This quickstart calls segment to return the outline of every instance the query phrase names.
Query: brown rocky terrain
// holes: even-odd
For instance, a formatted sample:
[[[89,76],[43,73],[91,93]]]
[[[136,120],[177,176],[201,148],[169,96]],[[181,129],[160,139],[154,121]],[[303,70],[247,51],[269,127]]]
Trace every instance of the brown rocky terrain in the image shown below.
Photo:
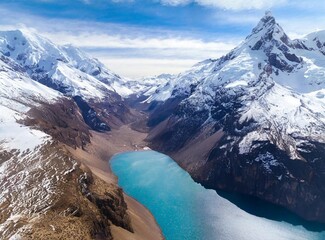
[[[24,152],[0,150],[1,163],[8,162],[7,175],[1,180],[0,185],[7,189],[1,197],[0,202],[0,224],[5,227],[0,229],[1,239],[8,239],[14,236],[23,239],[111,239],[126,240],[130,239],[141,240],[163,239],[162,234],[151,213],[143,206],[125,194],[117,184],[117,179],[110,169],[108,163],[109,158],[119,152],[138,149],[145,146],[143,140],[147,134],[134,131],[120,120],[116,120],[111,131],[99,132],[94,131],[85,123],[79,108],[75,102],[67,99],[53,104],[44,104],[40,107],[31,109],[23,123],[33,128],[39,129],[52,136],[53,140],[33,151]]]

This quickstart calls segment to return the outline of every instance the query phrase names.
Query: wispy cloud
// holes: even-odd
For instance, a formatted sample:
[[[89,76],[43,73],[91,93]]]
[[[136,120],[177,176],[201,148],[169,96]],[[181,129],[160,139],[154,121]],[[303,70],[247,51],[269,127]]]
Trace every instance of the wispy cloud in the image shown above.
[[[172,11],[177,5],[181,9],[187,8],[186,4],[193,4],[188,8],[196,7],[200,5],[207,8],[198,7],[199,11],[208,11],[210,15],[204,19],[197,17],[194,21],[210,21],[209,29],[202,22],[203,30],[195,28],[191,29],[191,21],[187,27],[182,29],[174,28],[167,24],[149,26],[145,24],[137,25],[133,22],[113,23],[109,21],[99,21],[95,19],[85,20],[81,17],[64,18],[41,16],[17,9],[13,11],[0,4],[0,30],[10,30],[25,27],[32,27],[38,32],[58,44],[72,44],[83,49],[103,62],[111,69],[119,74],[131,77],[164,73],[164,72],[177,73],[185,70],[198,61],[208,58],[216,58],[225,54],[237,45],[250,31],[263,15],[263,10],[256,10],[260,8],[281,6],[281,4],[298,8],[302,7],[299,2],[307,6],[307,0],[293,0],[289,2],[284,0],[252,0],[248,1],[236,0],[153,0],[159,7],[169,11],[169,7],[161,6],[158,2],[170,5]],[[322,13],[304,15],[302,10],[299,15],[297,11],[289,12],[279,9],[276,15],[276,19],[284,29],[292,38],[296,38],[318,29],[325,29],[325,18]],[[321,7],[316,0],[311,0],[312,9],[309,5],[309,11],[317,11]],[[101,0],[78,0],[80,5],[86,6],[80,3],[94,4]],[[126,3],[133,0],[104,0],[110,2],[115,1],[115,7],[122,1]],[[193,19],[187,13],[182,15],[185,21]],[[160,16],[161,12],[150,11],[144,14],[152,14]],[[238,11],[252,8],[255,10]],[[201,17],[206,13],[199,12]],[[41,0],[54,2],[54,0]],[[219,8],[231,10],[220,10]],[[140,0],[134,0],[135,3]]]
[[[58,44],[65,44],[70,43],[87,51],[101,60],[105,63],[113,70],[119,73],[122,73],[130,77],[135,77],[147,75],[158,74],[166,72],[173,73],[177,73],[188,68],[198,61],[208,58],[217,58],[225,54],[235,47],[238,42],[237,40],[217,41],[205,41],[201,39],[190,38],[175,36],[165,36],[162,33],[155,37],[151,36],[135,36],[131,33],[114,35],[92,30],[92,33],[86,32],[48,32],[44,31],[43,34]]]
[[[97,34],[81,33],[57,32],[56,33],[50,32],[43,32],[47,37],[60,44],[65,44],[70,43],[76,46],[85,48],[89,48],[93,47],[98,48],[118,48],[153,49],[162,49],[160,50],[174,49],[190,51],[194,52],[199,51],[209,52],[214,51],[217,56],[219,51],[223,53],[230,50],[235,46],[233,42],[229,42],[213,41],[207,42],[200,39],[196,39],[177,37],[165,37],[161,36],[157,37],[149,37],[143,36],[141,37],[129,35],[125,36],[117,35],[111,35],[104,33],[97,32]]]
[[[178,58],[174,59],[150,58],[130,57],[126,58],[118,57],[109,57],[105,54],[100,52],[96,53],[93,54],[98,58],[102,60],[101,61],[112,69],[116,72],[125,72],[126,68],[128,73],[125,77],[136,78],[146,76],[151,76],[158,75],[162,73],[179,74],[181,69],[182,71],[192,66],[199,61],[196,59],[180,59]]]
[[[273,8],[286,7],[290,7],[291,9],[310,10],[316,10],[321,11],[325,9],[325,5],[322,1],[316,0],[248,0],[250,1],[244,0],[151,0],[152,3],[161,3],[162,5],[175,7],[179,6],[183,6],[191,4],[194,4],[206,7],[213,8],[228,10],[240,11],[245,10],[264,10]],[[125,3],[142,3],[142,0],[107,0],[103,1],[99,0],[78,0],[86,4],[102,2]],[[42,2],[51,2],[55,0],[36,0]]]
[[[216,58],[225,54],[238,44],[239,38],[207,40],[201,39],[182,32],[163,29],[150,29],[126,25],[93,22],[78,20],[52,19],[47,19],[24,13],[21,13],[14,17],[3,9],[0,12],[3,17],[0,26],[0,30],[7,30],[32,26],[36,31],[58,44],[71,44],[83,49],[108,65],[108,67],[119,74],[131,77],[137,77],[147,75],[165,73],[163,72],[177,73],[187,69],[198,61],[208,58]],[[24,26],[19,23],[24,21]]]
[[[191,3],[195,3],[203,6],[214,7],[223,9],[236,10],[258,9],[265,9],[270,8],[276,6],[280,6],[288,2],[286,1],[288,0],[248,0],[250,1],[244,0],[161,0],[162,4],[175,6],[180,5],[185,5]]]
[[[263,9],[270,8],[283,5],[289,2],[289,0],[249,0],[251,1],[243,0],[152,0],[152,2],[159,2],[164,5],[175,6],[182,6],[193,3],[196,4],[207,7],[211,7],[232,10],[236,10],[259,9]],[[106,0],[111,2],[120,3],[141,2],[141,0]],[[80,0],[87,4],[94,3],[98,2],[98,0]],[[38,0],[41,1],[47,1],[45,0]]]
[[[160,0],[161,3],[165,5],[176,6],[182,5],[186,5],[194,1],[190,0]]]

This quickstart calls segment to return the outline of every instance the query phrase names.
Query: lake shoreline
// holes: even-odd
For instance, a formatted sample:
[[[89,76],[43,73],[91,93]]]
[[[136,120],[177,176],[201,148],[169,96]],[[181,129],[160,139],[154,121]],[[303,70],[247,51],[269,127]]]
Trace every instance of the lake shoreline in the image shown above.
[[[201,184],[195,182],[187,172],[183,169],[171,158],[164,154],[154,151],[136,151],[115,155],[111,162],[111,167],[114,172],[119,178],[119,183],[125,190],[128,194],[132,196],[148,208],[154,215],[165,235],[166,239],[179,240],[189,239],[192,240],[215,240],[217,235],[219,240],[231,240],[235,239],[250,240],[272,240],[276,239],[281,240],[293,239],[306,240],[317,240],[324,239],[325,235],[325,231],[313,231],[306,228],[303,225],[292,222],[282,221],[283,210],[274,212],[274,206],[261,201],[261,205],[267,213],[279,217],[274,219],[256,215],[256,212],[246,211],[235,204],[226,197],[220,195],[214,190],[204,188]],[[296,220],[296,215],[292,215]]]
[[[118,185],[118,178],[111,170],[109,162],[114,155],[120,153],[131,151],[143,150],[146,146],[144,140],[148,134],[132,130],[127,124],[117,129],[112,129],[112,131],[105,133],[101,133],[93,131],[90,133],[92,134],[91,143],[86,146],[84,150],[79,148],[76,149],[68,148],[73,157],[80,161],[80,163],[85,165],[95,175],[106,182],[110,184]],[[111,229],[114,239],[119,240],[126,240],[130,239],[139,240],[160,240],[164,239],[162,232],[151,212],[144,206],[133,198],[124,193],[124,197],[128,207],[128,212],[131,218],[131,222],[134,229],[135,233],[133,234],[119,227],[112,225]]]

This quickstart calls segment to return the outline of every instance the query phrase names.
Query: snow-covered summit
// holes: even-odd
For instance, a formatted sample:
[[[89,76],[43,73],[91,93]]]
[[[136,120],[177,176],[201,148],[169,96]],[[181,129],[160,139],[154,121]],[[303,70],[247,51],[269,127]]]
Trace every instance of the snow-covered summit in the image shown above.
[[[78,95],[87,99],[102,99],[108,96],[110,92],[116,92],[115,87],[119,88],[123,81],[122,78],[108,69],[100,62],[96,59],[92,58],[79,49],[70,45],[60,46],[43,37],[32,31],[24,30],[17,30],[13,31],[6,31],[0,32],[0,52],[5,56],[11,59],[18,64],[22,66],[31,78],[59,91],[67,95],[72,96]]]
[[[153,95],[148,98],[147,102],[158,101],[166,101],[170,99],[183,99],[178,106],[178,115],[186,121],[204,113],[201,124],[205,125],[215,122],[223,121],[227,114],[235,114],[239,117],[238,124],[254,121],[255,125],[243,139],[240,146],[246,146],[249,150],[253,143],[260,140],[269,141],[290,154],[290,158],[299,158],[298,144],[293,138],[300,137],[325,143],[325,139],[321,134],[325,129],[324,101],[325,91],[325,57],[322,51],[324,45],[316,42],[323,38],[319,32],[306,39],[298,40],[291,40],[277,22],[270,12],[267,12],[250,34],[241,44],[226,55],[216,60],[209,59],[196,64],[189,70],[176,76],[164,85],[158,88]]]
[[[164,101],[170,98],[177,97],[181,95],[188,96],[196,86],[200,86],[207,85],[203,89],[209,89],[213,92],[214,87],[216,87],[233,82],[241,84],[233,84],[228,86],[248,86],[250,81],[254,81],[262,72],[266,71],[273,80],[278,83],[300,93],[313,93],[321,96],[325,88],[325,66],[324,62],[325,48],[325,34],[321,32],[315,32],[302,39],[291,40],[269,11],[265,15],[241,44],[226,55],[218,59],[208,59],[197,64],[187,71],[177,75],[166,84],[166,86],[161,86],[147,101]]]
[[[64,55],[57,46],[52,43],[48,39],[41,37],[35,33],[24,29],[25,30],[20,30],[6,31],[0,32],[0,47],[1,51],[4,55],[13,59],[21,64],[25,66],[35,66],[39,64],[47,70],[49,70],[51,66],[44,64],[47,62],[52,62],[56,59],[64,59]]]
[[[276,22],[274,16],[273,16],[271,11],[267,11],[263,17],[261,19],[255,28],[253,28],[252,33],[252,34],[256,34],[265,30],[270,29],[277,27],[277,28],[281,29],[281,28]],[[246,39],[250,37],[251,35],[246,38]]]

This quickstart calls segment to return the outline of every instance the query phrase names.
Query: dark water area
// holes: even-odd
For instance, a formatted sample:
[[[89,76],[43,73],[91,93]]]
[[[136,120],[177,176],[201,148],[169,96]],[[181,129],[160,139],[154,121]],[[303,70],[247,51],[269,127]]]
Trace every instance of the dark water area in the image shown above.
[[[234,204],[241,209],[253,215],[260,217],[266,218],[272,220],[281,222],[282,221],[289,223],[295,226],[299,226],[300,225],[310,231],[319,232],[325,231],[325,224],[305,220],[288,210],[283,207],[272,204],[257,198],[241,194],[232,193],[221,191],[217,191],[218,195],[228,200]]]

